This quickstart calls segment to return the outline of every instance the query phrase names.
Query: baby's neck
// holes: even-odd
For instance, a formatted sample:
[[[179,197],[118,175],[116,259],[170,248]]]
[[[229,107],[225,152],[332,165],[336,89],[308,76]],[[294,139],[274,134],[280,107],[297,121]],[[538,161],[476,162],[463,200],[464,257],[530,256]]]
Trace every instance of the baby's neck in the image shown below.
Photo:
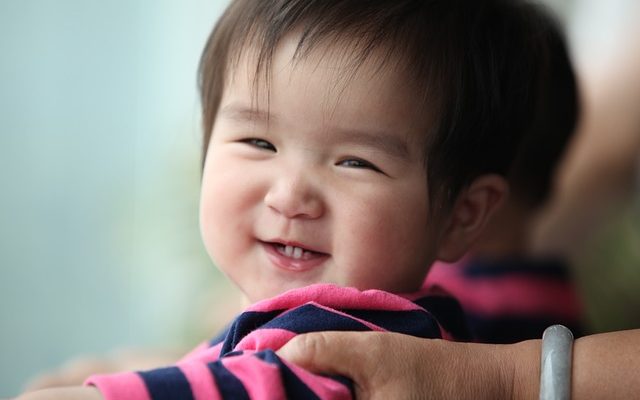
[[[531,209],[508,203],[492,218],[481,237],[473,248],[472,253],[476,256],[488,259],[502,259],[506,257],[519,256],[530,256],[530,238],[531,224],[535,214]]]

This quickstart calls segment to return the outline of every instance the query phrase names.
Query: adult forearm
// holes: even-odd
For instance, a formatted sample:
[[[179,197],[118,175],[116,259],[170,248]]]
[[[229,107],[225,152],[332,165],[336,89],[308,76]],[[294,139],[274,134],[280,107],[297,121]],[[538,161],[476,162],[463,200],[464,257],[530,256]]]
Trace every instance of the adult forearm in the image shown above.
[[[572,399],[580,399],[598,398],[619,399],[639,398],[640,394],[640,329],[614,332],[589,336],[578,339],[574,345],[573,366]]]
[[[640,330],[612,332],[588,336],[575,340],[573,348],[572,375],[572,399],[587,399],[596,398],[619,399],[637,398],[640,393]],[[541,340],[532,340],[512,345],[505,346],[509,349],[502,355],[515,361],[513,378],[514,382],[513,399],[536,399],[539,392],[540,360]],[[499,361],[505,365],[509,365],[509,359]]]
[[[414,398],[498,399],[537,399],[539,395],[541,340],[532,340],[509,345],[495,345],[451,342],[440,340],[423,339],[392,333],[323,332],[296,337],[280,351],[284,357],[309,369],[349,376],[356,382],[357,399]],[[640,392],[640,329],[589,336],[576,340],[573,351],[572,399],[604,398],[611,399],[636,398]]]

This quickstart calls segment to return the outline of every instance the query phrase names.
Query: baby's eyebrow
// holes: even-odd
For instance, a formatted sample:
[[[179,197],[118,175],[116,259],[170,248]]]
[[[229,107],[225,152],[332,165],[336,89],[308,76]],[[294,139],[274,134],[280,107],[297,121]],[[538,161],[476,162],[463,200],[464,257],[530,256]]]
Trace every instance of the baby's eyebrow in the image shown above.
[[[232,103],[225,106],[221,109],[220,114],[225,117],[233,120],[243,122],[247,121],[254,122],[264,122],[276,120],[275,116],[266,111],[235,103]]]
[[[328,129],[338,142],[359,145],[374,148],[399,159],[404,159],[409,158],[410,154],[407,142],[399,136],[395,134],[382,131],[373,131],[356,129],[339,127],[333,127]],[[238,103],[231,103],[223,107],[220,112],[221,116],[240,122],[263,123],[272,122],[276,122],[278,117],[272,113]]]
[[[339,135],[341,142],[350,143],[372,147],[397,158],[404,159],[408,158],[410,155],[409,149],[407,143],[398,135],[382,132],[375,132],[350,129],[334,129],[335,135]]]

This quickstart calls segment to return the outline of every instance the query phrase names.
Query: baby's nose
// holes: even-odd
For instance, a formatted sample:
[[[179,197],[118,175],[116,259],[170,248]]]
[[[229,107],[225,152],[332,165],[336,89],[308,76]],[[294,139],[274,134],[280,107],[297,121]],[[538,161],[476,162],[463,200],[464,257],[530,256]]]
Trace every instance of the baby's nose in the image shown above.
[[[265,196],[264,201],[267,206],[271,209],[287,218],[294,219],[292,218],[314,219],[318,218],[324,214],[324,205],[321,197],[321,193],[315,188],[309,178],[300,173],[282,177],[273,183]]]

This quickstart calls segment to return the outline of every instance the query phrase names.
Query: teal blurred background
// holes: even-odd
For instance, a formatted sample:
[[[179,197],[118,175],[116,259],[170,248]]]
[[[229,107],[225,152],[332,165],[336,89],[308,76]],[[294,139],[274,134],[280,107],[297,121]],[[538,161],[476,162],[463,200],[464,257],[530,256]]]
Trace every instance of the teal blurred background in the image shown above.
[[[78,354],[102,354],[114,348],[189,346],[208,337],[237,310],[237,294],[208,261],[200,242],[197,224],[197,206],[199,191],[200,123],[196,85],[196,68],[202,46],[227,0],[54,0],[0,0],[0,397],[17,394],[29,377],[56,366]],[[569,32],[578,62],[589,63],[602,55],[592,49],[605,49],[633,0],[604,2],[599,0],[549,1],[569,25]],[[630,242],[628,250],[639,258],[634,242]]]
[[[202,46],[227,1],[181,0],[114,0],[1,0],[0,9],[0,397],[17,394],[27,378],[80,353],[102,353],[115,347],[185,345],[203,339],[193,321],[204,312],[198,305],[212,300],[205,290],[223,292],[227,290],[201,246],[197,224],[197,204],[199,192],[200,132],[199,104],[196,88],[196,69]]]

